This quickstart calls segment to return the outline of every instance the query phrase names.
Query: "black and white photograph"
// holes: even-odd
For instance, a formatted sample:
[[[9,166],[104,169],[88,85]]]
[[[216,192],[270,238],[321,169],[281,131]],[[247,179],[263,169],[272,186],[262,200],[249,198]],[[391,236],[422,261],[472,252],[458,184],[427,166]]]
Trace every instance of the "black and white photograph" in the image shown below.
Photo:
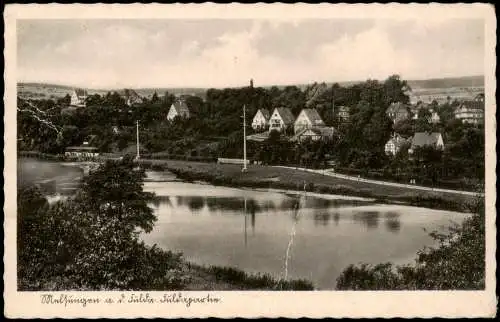
[[[214,4],[185,7],[153,7],[143,15],[124,4],[112,11],[58,5],[69,12],[32,7],[24,17],[21,5],[12,8],[6,37],[12,35],[6,55],[6,74],[5,161],[14,175],[6,195],[5,249],[12,248],[10,265],[11,291],[19,296],[29,296],[42,309],[97,309],[105,303],[117,311],[128,310],[123,302],[143,305],[145,313],[158,303],[185,303],[188,309],[216,307],[237,294],[306,297],[312,294],[362,296],[366,294],[417,294],[433,291],[461,291],[461,306],[467,306],[467,294],[483,294],[488,301],[477,316],[495,316],[495,163],[495,126],[494,65],[494,16],[489,6],[452,7],[449,15],[440,7],[402,5],[391,17],[390,6],[345,6],[324,16],[319,8],[302,16],[293,6],[235,5],[234,11]],[[267,299],[259,316],[266,316]],[[229,316],[246,316],[235,309]],[[95,297],[112,291],[113,297]],[[164,315],[171,309],[161,304]]]

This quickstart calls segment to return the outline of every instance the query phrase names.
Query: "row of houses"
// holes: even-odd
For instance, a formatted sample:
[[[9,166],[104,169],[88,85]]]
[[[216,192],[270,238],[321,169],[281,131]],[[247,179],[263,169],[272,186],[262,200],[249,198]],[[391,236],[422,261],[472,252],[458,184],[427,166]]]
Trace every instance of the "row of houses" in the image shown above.
[[[295,119],[290,109],[281,107],[273,110],[272,115],[267,109],[259,109],[253,118],[251,126],[256,131],[260,131],[260,133],[248,136],[247,139],[255,141],[262,141],[266,139],[271,131],[277,131],[283,133],[289,132],[293,129],[292,141],[302,141],[309,138],[314,141],[327,138],[332,138],[336,132],[334,128],[327,126],[319,114],[316,109],[308,108],[303,109]]]
[[[181,98],[172,104],[167,115],[167,119],[171,121],[176,117],[190,118],[190,112],[188,107],[183,98]],[[131,89],[125,89],[117,93],[126,101],[124,102],[129,106],[133,106],[144,102],[144,97],[139,96],[137,92]],[[85,107],[88,95],[88,91],[84,89],[74,89],[71,96],[70,106],[77,107]]]
[[[426,104],[409,105],[399,102],[392,103],[386,111],[387,116],[395,123],[405,120],[412,119],[418,119],[419,110],[423,108],[427,108],[431,115],[427,121],[436,124],[441,122],[440,116],[433,108]],[[484,123],[484,108],[485,110],[484,94],[479,94],[472,100],[466,100],[461,102],[454,110],[454,117],[461,120],[465,123],[474,124],[480,124]]]
[[[79,107],[86,107],[86,102],[89,95],[88,91],[86,89],[74,88],[70,96],[70,106]],[[134,90],[130,89],[124,89],[117,92],[125,101],[125,102],[129,107],[134,105],[143,103],[144,99]]]

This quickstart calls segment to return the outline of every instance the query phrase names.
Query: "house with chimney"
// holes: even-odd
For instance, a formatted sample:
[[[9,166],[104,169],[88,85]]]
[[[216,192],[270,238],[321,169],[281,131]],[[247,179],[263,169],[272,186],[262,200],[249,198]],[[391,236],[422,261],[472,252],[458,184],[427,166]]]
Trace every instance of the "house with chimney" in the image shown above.
[[[75,88],[72,93],[71,95],[70,106],[81,107],[85,107],[86,105],[86,100],[88,96],[88,94],[87,90],[78,88]]]
[[[405,104],[400,102],[394,102],[396,103],[391,103],[391,104],[386,111],[386,115],[395,123],[397,123],[403,120],[409,119],[411,117],[411,113],[408,105]]]
[[[269,131],[275,130],[279,132],[284,132],[284,131],[293,127],[295,119],[290,109],[281,107],[283,108],[275,108],[269,120]]]
[[[167,115],[167,120],[172,121],[177,117],[185,118],[189,118],[190,117],[190,113],[189,109],[187,105],[183,99],[182,99],[175,101],[171,106]]]
[[[268,110],[262,108],[258,110],[253,118],[251,127],[256,131],[263,130],[267,129],[267,128],[269,124],[270,114]]]

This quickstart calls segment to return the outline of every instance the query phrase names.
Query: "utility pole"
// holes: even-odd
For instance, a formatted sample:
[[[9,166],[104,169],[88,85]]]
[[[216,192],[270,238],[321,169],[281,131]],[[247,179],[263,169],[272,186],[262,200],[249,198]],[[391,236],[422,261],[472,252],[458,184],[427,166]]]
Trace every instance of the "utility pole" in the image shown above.
[[[335,112],[334,91],[334,86],[332,83],[332,119],[334,123],[335,124],[336,124],[335,119],[336,121]]]
[[[139,141],[139,122],[137,119],[136,124],[136,141],[137,147],[136,145],[137,151],[136,159],[139,160],[140,156]]]
[[[247,170],[247,166],[246,147],[246,107],[244,104],[243,109],[243,127],[244,145],[244,162],[242,170],[242,172],[246,172]]]

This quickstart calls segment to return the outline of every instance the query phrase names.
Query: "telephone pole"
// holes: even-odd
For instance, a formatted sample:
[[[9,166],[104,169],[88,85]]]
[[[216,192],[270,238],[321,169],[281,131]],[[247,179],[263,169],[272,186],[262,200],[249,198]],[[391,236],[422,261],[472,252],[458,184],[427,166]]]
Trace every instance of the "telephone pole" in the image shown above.
[[[244,104],[243,109],[243,127],[244,145],[244,162],[242,170],[242,172],[246,172],[247,171],[247,167],[246,148],[246,107]]]
[[[136,145],[137,152],[136,159],[139,160],[140,156],[139,139],[139,122],[137,119],[136,124],[136,143],[137,147]]]

